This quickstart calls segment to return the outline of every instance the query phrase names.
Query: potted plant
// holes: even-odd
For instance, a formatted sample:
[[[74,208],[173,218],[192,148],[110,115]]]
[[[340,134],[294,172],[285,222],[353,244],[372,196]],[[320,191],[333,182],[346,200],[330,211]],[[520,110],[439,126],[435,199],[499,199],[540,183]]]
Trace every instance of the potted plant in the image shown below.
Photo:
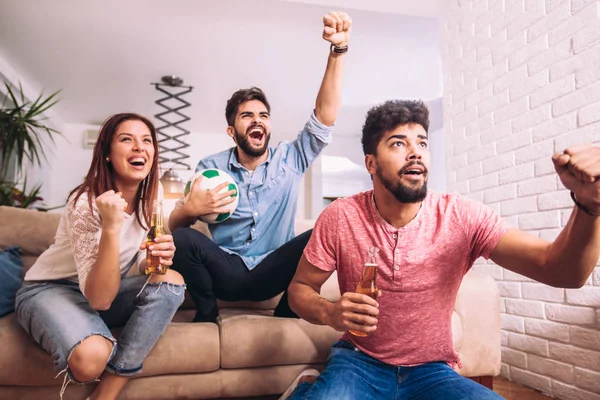
[[[31,207],[35,202],[42,200],[39,195],[41,184],[35,185],[31,188],[27,188],[27,179],[23,172],[24,164],[26,160],[37,166],[41,166],[42,160],[46,159],[43,139],[47,137],[54,141],[53,135],[61,133],[43,123],[45,113],[59,101],[57,97],[59,91],[47,96],[41,94],[32,102],[26,99],[21,86],[17,94],[8,82],[4,82],[6,90],[6,95],[0,108],[0,205],[4,205],[27,208]],[[17,182],[23,177],[23,185]]]

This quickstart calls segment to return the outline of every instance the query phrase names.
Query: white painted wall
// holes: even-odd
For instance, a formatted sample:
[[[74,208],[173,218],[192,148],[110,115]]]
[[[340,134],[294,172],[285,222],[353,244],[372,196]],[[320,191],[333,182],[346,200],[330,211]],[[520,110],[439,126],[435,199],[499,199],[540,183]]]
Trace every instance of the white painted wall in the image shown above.
[[[429,173],[428,188],[432,190],[443,192],[447,191],[446,176],[447,173],[446,168],[446,143],[444,130],[440,129],[429,133],[429,146],[431,159]]]
[[[347,197],[372,188],[372,182],[369,174],[364,165],[355,163],[348,158],[324,155],[321,159],[321,167],[323,178],[322,182],[323,192],[323,197],[332,198],[343,197]]]
[[[361,9],[375,11],[385,13],[392,13],[404,15],[409,15],[435,17],[439,16],[442,6],[443,0],[422,0],[418,1],[410,0],[371,0],[367,1],[363,0],[279,0],[284,1],[309,4],[318,4],[330,6],[333,9]]]
[[[172,0],[167,2],[138,0],[85,3],[77,0],[13,0],[0,2],[0,74],[6,62],[30,85],[50,91],[62,89],[62,100],[55,109],[67,123],[98,124],[109,115],[119,112],[133,111],[152,116],[156,111],[156,92],[150,84],[166,74],[177,74],[196,89],[186,99],[191,102],[189,129],[195,132],[219,132],[223,131],[225,102],[236,89],[257,85],[265,90],[273,107],[274,133],[281,139],[292,137],[305,121],[313,107],[326,64],[328,45],[321,37],[323,16],[332,7],[270,0],[224,0],[218,1]],[[393,97],[440,98],[442,90],[437,21],[433,18],[412,17],[378,12],[347,9],[354,21],[352,37],[346,65],[343,102],[346,107],[368,105]]]
[[[565,225],[574,206],[555,173],[551,160],[552,153],[571,145],[590,141],[600,143],[600,2],[589,0],[453,0],[441,32],[444,69],[444,101],[449,189],[490,205],[512,225],[548,240],[553,240]],[[596,400],[600,398],[600,271],[598,267],[583,289],[567,290],[548,287],[491,264],[479,263],[477,268],[492,275],[498,280],[502,297],[502,374],[511,379],[533,387],[560,399]]]

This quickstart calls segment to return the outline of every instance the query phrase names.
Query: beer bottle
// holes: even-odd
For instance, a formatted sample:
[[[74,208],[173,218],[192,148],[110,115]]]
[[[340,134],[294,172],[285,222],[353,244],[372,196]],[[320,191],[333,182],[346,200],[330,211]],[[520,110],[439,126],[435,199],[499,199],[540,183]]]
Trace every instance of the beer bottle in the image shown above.
[[[149,248],[155,241],[155,239],[165,234],[162,210],[162,200],[155,200],[153,206],[153,211],[151,219],[151,225],[146,238],[146,259],[145,274],[151,274],[153,273],[163,275],[167,273],[167,267],[160,264],[160,256],[152,256],[152,252]]]
[[[377,275],[378,257],[379,249],[376,247],[370,247],[368,251],[367,258],[363,271],[362,277],[356,288],[355,292],[367,295],[375,300],[378,294],[378,290],[376,282]],[[369,334],[359,331],[349,330],[350,334],[360,337],[365,337]]]

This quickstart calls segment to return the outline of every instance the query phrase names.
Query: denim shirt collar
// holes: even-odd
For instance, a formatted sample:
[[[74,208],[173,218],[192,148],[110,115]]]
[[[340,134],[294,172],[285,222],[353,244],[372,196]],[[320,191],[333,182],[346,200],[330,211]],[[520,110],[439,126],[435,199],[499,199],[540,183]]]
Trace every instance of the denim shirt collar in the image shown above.
[[[236,151],[237,147],[232,147],[230,150],[229,160],[228,161],[228,165],[231,167],[235,167],[239,169],[247,169],[242,165],[240,164],[237,158],[237,153]],[[260,165],[266,164],[268,167],[268,165],[272,158],[273,153],[271,148],[269,147],[267,148],[268,154],[267,159]]]

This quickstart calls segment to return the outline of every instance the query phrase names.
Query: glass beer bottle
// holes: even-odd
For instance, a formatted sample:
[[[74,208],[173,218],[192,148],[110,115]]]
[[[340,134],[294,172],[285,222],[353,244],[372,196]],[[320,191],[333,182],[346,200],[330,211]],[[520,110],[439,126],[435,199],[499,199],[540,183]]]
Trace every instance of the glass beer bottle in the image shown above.
[[[155,241],[155,239],[165,234],[162,210],[162,200],[154,200],[153,209],[150,228],[146,238],[146,259],[145,274],[156,274],[165,275],[168,268],[160,264],[160,256],[152,256],[152,252],[149,248]]]
[[[378,290],[376,282],[377,275],[378,257],[379,249],[376,247],[370,247],[368,251],[367,258],[363,271],[362,277],[356,288],[355,292],[367,295],[375,300],[378,294]],[[360,337],[366,337],[368,333],[353,330],[349,330],[350,334]]]

